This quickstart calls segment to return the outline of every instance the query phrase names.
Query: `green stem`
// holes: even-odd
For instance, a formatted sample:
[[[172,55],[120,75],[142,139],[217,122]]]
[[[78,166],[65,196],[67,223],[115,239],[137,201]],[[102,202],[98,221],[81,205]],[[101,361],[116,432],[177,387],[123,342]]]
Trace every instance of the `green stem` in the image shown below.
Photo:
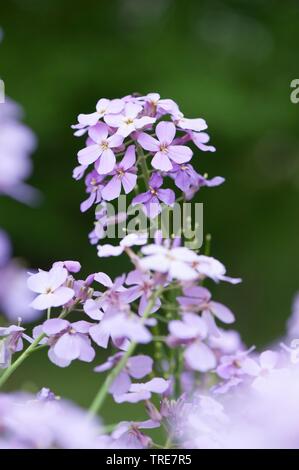
[[[41,333],[30,345],[5,371],[2,375],[0,379],[0,388],[2,387],[13,373],[35,349],[39,344],[42,339],[46,336],[44,333]]]
[[[115,379],[122,370],[126,365],[128,360],[135,350],[138,344],[135,342],[131,342],[130,346],[116,366],[112,370],[105,380],[103,384],[99,390],[90,406],[88,414],[91,417],[97,414],[101,408],[107,396],[110,387]],[[154,292],[150,298],[142,318],[142,323],[149,316],[155,304],[156,300],[164,288],[160,287]]]
[[[150,175],[147,165],[146,158],[143,151],[141,147],[138,148],[139,161],[141,166],[142,174],[146,184],[147,184],[149,179]]]

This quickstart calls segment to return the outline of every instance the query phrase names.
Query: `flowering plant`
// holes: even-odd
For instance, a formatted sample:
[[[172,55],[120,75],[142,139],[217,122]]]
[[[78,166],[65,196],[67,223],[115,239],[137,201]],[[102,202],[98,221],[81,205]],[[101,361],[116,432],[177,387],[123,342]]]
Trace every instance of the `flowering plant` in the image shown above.
[[[14,394],[0,394],[0,447],[116,448],[205,447],[229,446],[236,441],[240,424],[234,411],[224,410],[221,397],[258,390],[262,395],[269,386],[266,377],[285,373],[286,367],[277,368],[282,357],[275,351],[264,351],[257,362],[254,348],[247,349],[236,331],[222,328],[233,323],[235,318],[230,309],[213,298],[207,283],[227,282],[235,285],[242,280],[227,276],[224,264],[210,256],[210,236],[206,237],[204,248],[186,246],[184,231],[169,233],[163,222],[164,211],[191,200],[202,186],[212,187],[223,183],[224,179],[218,176],[210,179],[196,171],[196,152],[214,152],[215,148],[209,144],[206,121],[202,118],[190,119],[185,117],[172,99],[162,99],[156,92],[144,96],[132,95],[119,99],[100,99],[91,114],[80,114],[74,128],[76,136],[86,136],[86,146],[78,152],[78,163],[72,176],[78,180],[84,176],[88,197],[81,205],[82,213],[95,205],[96,221],[90,236],[91,243],[98,244],[98,257],[127,256],[133,268],[112,280],[105,272],[92,273],[85,279],[79,279],[80,263],[72,260],[54,262],[48,271],[40,270],[29,274],[28,289],[35,294],[29,307],[46,314],[42,321],[30,334],[19,324],[0,328],[0,387],[4,386],[10,377],[32,353],[45,349],[51,362],[60,367],[68,367],[75,360],[93,363],[97,349],[110,350],[106,361],[92,367],[94,373],[106,375],[87,413],[63,400],[58,403],[56,395],[44,387],[37,397]],[[115,245],[102,243],[110,225],[120,224],[129,217],[126,211],[110,217],[107,206],[123,194],[132,195],[131,202],[154,228],[153,237],[149,230],[130,231]],[[102,424],[98,417],[109,393],[116,403],[144,403],[145,420]],[[157,444],[150,436],[150,430],[159,427],[166,429],[165,441]],[[227,437],[228,420],[233,416],[232,440]],[[79,320],[71,318],[73,312],[79,312]]]

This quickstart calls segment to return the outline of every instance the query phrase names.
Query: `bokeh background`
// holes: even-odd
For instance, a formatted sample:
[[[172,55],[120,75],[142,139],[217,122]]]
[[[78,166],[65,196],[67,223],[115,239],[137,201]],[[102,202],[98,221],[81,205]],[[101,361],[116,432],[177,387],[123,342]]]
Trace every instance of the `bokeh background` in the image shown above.
[[[16,256],[25,258],[29,266],[47,268],[56,259],[79,259],[83,265],[83,274],[106,269],[114,276],[127,268],[121,261],[105,263],[97,258],[95,248],[89,245],[87,235],[92,228],[93,211],[80,215],[79,204],[85,198],[83,182],[72,181],[71,172],[76,163],[76,153],[84,142],[73,137],[70,127],[80,112],[91,112],[100,97],[119,97],[137,91],[143,94],[153,91],[176,100],[187,117],[204,117],[208,121],[211,143],[217,147],[216,154],[200,153],[198,166],[202,173],[225,176],[227,182],[222,187],[199,191],[197,200],[204,203],[204,231],[212,233],[212,254],[223,261],[231,275],[243,277],[241,286],[220,285],[214,288],[214,297],[231,307],[237,317],[236,325],[247,344],[266,345],[282,334],[291,308],[292,297],[299,288],[298,264],[299,256],[299,135],[298,126],[299,106],[290,102],[290,81],[299,76],[298,59],[299,5],[297,1],[254,0],[224,1],[134,0],[74,2],[70,0],[11,0],[1,4],[1,26],[4,32],[4,39],[0,47],[1,77],[5,81],[7,94],[22,104],[26,112],[26,122],[38,136],[39,145],[34,155],[34,171],[30,183],[41,190],[44,199],[37,208],[26,207],[8,198],[1,198],[0,206],[1,224],[11,235]],[[50,386],[57,392],[85,405],[90,401],[102,378],[90,372],[92,365],[77,363],[66,369],[60,369],[51,364],[40,353],[24,366],[10,382],[8,388]],[[114,412],[109,402],[103,413],[111,423]],[[130,418],[130,406],[117,408],[124,418]]]

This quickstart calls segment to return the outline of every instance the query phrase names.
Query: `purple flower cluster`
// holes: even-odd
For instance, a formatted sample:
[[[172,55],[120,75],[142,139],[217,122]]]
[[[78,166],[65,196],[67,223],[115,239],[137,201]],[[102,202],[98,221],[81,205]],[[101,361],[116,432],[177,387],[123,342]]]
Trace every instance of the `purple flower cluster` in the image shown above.
[[[86,146],[78,152],[78,161],[80,165],[75,168],[73,175],[76,180],[82,178],[85,172],[92,168],[85,178],[86,190],[90,197],[81,205],[81,210],[86,211],[92,204],[117,199],[122,191],[127,195],[135,188],[137,179],[142,177],[141,164],[148,166],[147,172],[152,176],[146,183],[146,191],[133,198],[132,205],[141,204],[147,216],[153,218],[161,211],[161,202],[171,206],[176,198],[174,190],[164,187],[167,178],[172,179],[176,187],[183,192],[185,198],[190,199],[203,186],[217,186],[225,180],[220,177],[210,179],[196,172],[190,162],[193,155],[193,149],[214,152],[215,148],[206,144],[209,140],[208,133],[202,132],[208,128],[203,118],[190,119],[184,117],[177,104],[172,99],[161,99],[158,93],[150,93],[144,96],[126,96],[121,99],[100,99],[96,106],[96,111],[90,114],[80,114],[76,125],[72,126],[77,136],[87,135]]]

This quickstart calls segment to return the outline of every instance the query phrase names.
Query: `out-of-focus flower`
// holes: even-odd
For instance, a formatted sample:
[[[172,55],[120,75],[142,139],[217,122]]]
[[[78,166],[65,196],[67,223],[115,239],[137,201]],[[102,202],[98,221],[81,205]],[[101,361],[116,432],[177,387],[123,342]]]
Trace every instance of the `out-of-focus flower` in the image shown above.
[[[216,366],[216,358],[214,354],[204,341],[207,337],[208,333],[208,327],[204,320],[199,316],[192,313],[185,313],[182,320],[173,320],[169,322],[169,329],[170,333],[169,344],[173,346],[178,345],[185,345],[184,358],[189,368],[202,372],[205,372],[212,369]]]
[[[207,412],[194,397],[192,411],[185,414],[184,419],[180,423],[180,431],[184,430],[181,442],[186,448],[230,448],[235,449],[239,448],[282,449],[295,449],[299,447],[298,440],[299,426],[298,422],[299,404],[298,400],[299,388],[298,366],[288,366],[275,372],[267,373],[263,378],[263,387],[252,387],[250,382],[220,397],[215,403],[214,412]],[[268,354],[263,356],[263,361],[267,359],[267,366],[272,365],[274,356]],[[215,413],[217,406],[219,411]]]
[[[70,402],[60,399],[41,399],[40,393],[37,397],[27,394],[0,394],[0,418],[1,422],[0,435],[0,448],[29,449],[81,449],[102,448],[101,437],[101,422],[96,418],[87,421],[85,411]]]
[[[183,289],[184,296],[177,297],[177,300],[181,307],[182,311],[193,312],[193,313],[200,312],[209,329],[209,333],[213,335],[219,336],[220,334],[214,318],[215,317],[224,323],[228,324],[233,323],[235,319],[233,314],[227,307],[220,303],[211,300],[211,294],[208,289],[201,286],[194,286],[192,287],[187,287]]]
[[[33,293],[28,289],[27,284],[28,275],[26,269],[15,259],[11,259],[7,265],[0,270],[0,310],[10,321],[14,322],[21,318],[23,322],[29,322],[34,320],[40,316],[40,312],[33,309],[30,305],[34,297]]]
[[[114,400],[118,403],[128,402],[132,403],[136,403],[140,401],[147,400],[151,398],[152,393],[163,394],[169,387],[169,381],[157,377],[145,383],[137,383],[131,384],[129,389],[127,393],[125,393],[114,395]]]
[[[258,362],[253,359],[249,357],[246,357],[241,366],[242,370],[249,375],[255,377],[254,382],[253,380],[252,386],[256,388],[263,386],[265,382],[265,378],[268,374],[275,373],[276,367],[278,363],[279,359],[279,353],[269,350],[268,350],[261,353]]]
[[[125,394],[130,389],[131,383],[131,378],[138,379],[144,378],[144,377],[152,372],[153,360],[149,356],[141,355],[131,356],[125,366],[119,374],[112,384],[109,389],[110,392],[113,396]],[[108,358],[106,362],[100,365],[95,368],[95,372],[103,372],[108,370],[116,366],[123,356],[122,351]]]
[[[6,102],[1,104],[0,109],[0,193],[10,196],[22,202],[31,203],[35,200],[38,194],[36,190],[23,182],[31,175],[32,167],[30,157],[36,146],[36,139],[32,131],[20,121],[22,113],[20,107],[15,103],[8,99]]]

